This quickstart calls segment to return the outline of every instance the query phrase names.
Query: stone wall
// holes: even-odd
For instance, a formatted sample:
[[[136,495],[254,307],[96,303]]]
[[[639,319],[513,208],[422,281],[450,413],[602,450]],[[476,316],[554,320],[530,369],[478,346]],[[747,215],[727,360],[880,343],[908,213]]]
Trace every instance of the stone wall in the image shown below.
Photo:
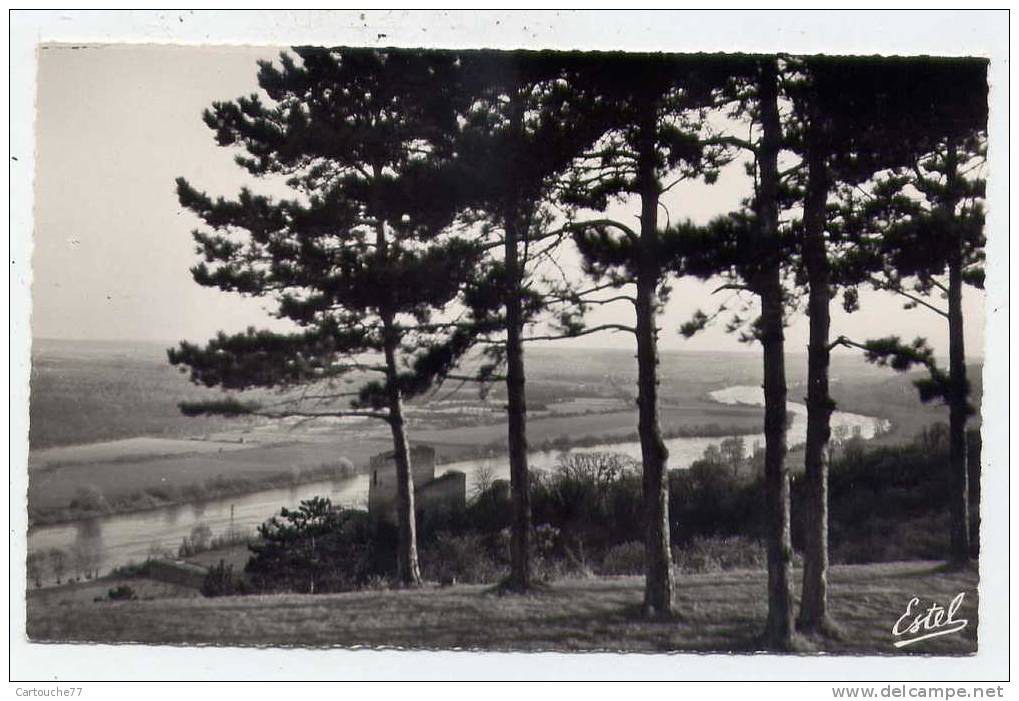
[[[369,477],[369,513],[376,514],[385,510],[395,502],[397,494],[396,470],[393,450],[373,456],[370,461],[371,470]],[[421,486],[435,479],[435,451],[431,446],[415,445],[410,449],[412,480],[416,491]]]
[[[464,473],[450,472],[435,478],[435,450],[429,446],[417,445],[411,448],[411,467],[414,490],[415,508],[419,513],[423,510],[430,511],[440,508],[462,508],[466,500],[466,479]],[[396,470],[392,450],[372,457],[370,462],[371,470],[369,477],[369,511],[374,517],[383,519],[392,523],[396,522],[395,504],[397,495],[396,482]]]
[[[464,473],[457,471],[449,471],[437,478],[415,489],[415,509],[419,512],[429,513],[441,510],[453,510],[465,508],[466,500],[466,477]]]

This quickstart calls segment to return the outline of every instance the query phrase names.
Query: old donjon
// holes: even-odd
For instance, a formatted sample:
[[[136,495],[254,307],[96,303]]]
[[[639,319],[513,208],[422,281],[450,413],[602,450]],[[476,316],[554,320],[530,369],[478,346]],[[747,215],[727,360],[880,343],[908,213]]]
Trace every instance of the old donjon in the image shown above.
[[[458,471],[448,471],[439,477],[435,476],[435,449],[426,445],[414,445],[410,451],[412,480],[414,489],[415,510],[419,514],[433,513],[440,510],[452,510],[464,508],[466,500],[466,475]],[[396,509],[397,485],[394,452],[388,451],[373,456],[370,461],[369,504],[369,513],[375,518],[395,524],[397,520]]]

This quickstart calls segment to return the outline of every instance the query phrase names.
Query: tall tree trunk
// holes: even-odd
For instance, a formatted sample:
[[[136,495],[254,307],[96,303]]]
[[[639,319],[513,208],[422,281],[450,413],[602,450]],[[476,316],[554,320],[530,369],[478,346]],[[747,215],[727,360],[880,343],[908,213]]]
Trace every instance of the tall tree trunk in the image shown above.
[[[668,452],[660,431],[657,400],[658,366],[656,311],[657,303],[657,290],[661,277],[660,262],[657,257],[657,212],[660,190],[655,174],[655,142],[656,112],[653,99],[647,101],[641,115],[638,164],[638,183],[641,199],[639,258],[636,285],[636,339],[637,343],[639,432],[642,454],[646,576],[644,606],[645,615],[652,617],[668,616],[671,612],[673,590],[668,509],[668,485],[666,479]]]
[[[761,110],[762,138],[759,155],[760,182],[757,203],[763,258],[757,289],[761,301],[760,338],[763,348],[763,362],[765,413],[765,480],[767,512],[768,614],[763,644],[773,649],[784,650],[792,648],[794,629],[791,584],[790,484],[786,463],[786,383],[784,363],[783,298],[780,251],[778,244],[778,155],[782,139],[778,108],[777,67],[775,59],[766,59],[761,64],[759,95]]]
[[[829,394],[830,332],[830,268],[824,235],[826,223],[826,208],[829,184],[826,159],[820,143],[823,129],[816,111],[811,115],[807,143],[808,176],[804,206],[804,231],[803,254],[809,289],[808,305],[809,325],[807,411],[807,428],[805,450],[805,478],[807,490],[803,581],[799,625],[802,630],[813,632],[825,632],[833,629],[828,610],[828,568],[829,564],[828,531],[828,443],[831,435],[830,418],[835,405]]]
[[[951,529],[950,548],[951,561],[956,565],[965,565],[970,559],[969,516],[969,488],[966,427],[969,412],[968,401],[968,385],[966,373],[962,303],[962,252],[963,246],[962,235],[958,227],[948,265],[949,278],[948,293],[950,413],[950,467],[953,484],[950,507]],[[950,221],[955,219],[958,200],[956,193],[958,162],[955,144],[950,142],[947,149],[946,163],[949,197],[945,207]]]
[[[968,389],[965,360],[962,305],[962,274],[961,255],[953,255],[949,265],[948,305],[949,317],[950,422],[950,466],[953,484],[950,507],[951,527],[951,561],[957,565],[963,565],[970,560],[969,505],[969,485],[966,426],[968,417]]]
[[[981,438],[978,431],[973,433],[967,430],[967,453],[966,458],[968,466],[970,521],[970,551],[975,557],[979,557],[980,547],[981,505]]]
[[[531,516],[526,428],[526,406],[523,335],[523,314],[521,297],[518,293],[521,285],[522,273],[517,247],[519,219],[511,212],[506,216],[505,235],[505,260],[509,294],[505,303],[507,330],[506,352],[507,356],[508,438],[512,509],[510,590],[525,591],[530,587],[530,544]]]
[[[382,337],[386,371],[385,375],[389,417],[394,449],[394,458],[397,480],[397,521],[398,535],[397,558],[397,579],[403,585],[416,586],[421,583],[416,544],[416,529],[413,479],[410,454],[404,422],[401,391],[398,384],[399,369],[395,358],[400,341],[400,333],[395,322],[395,313],[383,305],[378,308],[383,327]],[[389,251],[384,220],[379,220],[375,223],[377,254],[383,262],[387,260]],[[383,171],[382,165],[374,165],[373,171],[376,181],[380,179]]]
[[[397,522],[398,532],[397,579],[402,584],[410,586],[420,585],[421,581],[416,544],[416,530],[413,483],[410,453],[404,423],[401,392],[397,383],[398,371],[396,360],[396,350],[398,343],[398,335],[392,315],[383,315],[384,350],[386,366],[387,391],[389,406],[389,418],[394,448],[394,458],[397,480]]]

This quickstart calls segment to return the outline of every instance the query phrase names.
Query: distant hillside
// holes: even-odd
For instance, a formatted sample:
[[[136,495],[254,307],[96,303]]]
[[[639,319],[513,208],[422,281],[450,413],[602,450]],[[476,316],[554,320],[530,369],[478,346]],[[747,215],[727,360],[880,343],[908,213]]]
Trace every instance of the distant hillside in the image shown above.
[[[196,387],[166,360],[165,347],[157,343],[34,340],[30,386],[30,445],[33,449],[146,435],[157,436],[186,436],[206,433],[226,424],[224,420],[187,418],[181,415],[177,407],[179,401],[214,396],[215,391]]]
[[[60,341],[37,339],[33,343],[30,412],[30,444],[33,449],[142,436],[180,437],[204,434],[238,426],[237,420],[183,417],[176,408],[179,401],[213,397],[220,392],[195,386],[165,359],[166,344],[139,342]],[[562,348],[535,346],[527,349],[528,399],[534,406],[581,397],[612,397],[629,402],[636,396],[636,366],[632,351],[618,350]],[[842,410],[906,420],[909,428],[948,418],[943,407],[921,405],[908,379],[889,370],[868,365],[857,355],[836,354],[833,358],[832,391]],[[760,356],[753,352],[692,352],[670,351],[661,354],[661,398],[664,405],[702,398],[710,391],[730,385],[760,383]],[[786,359],[790,401],[802,401],[805,394],[806,355],[791,352]],[[477,387],[443,388],[442,397],[477,398]],[[980,368],[976,366],[969,372],[977,403],[980,395]],[[501,406],[504,387],[493,386],[491,400]]]

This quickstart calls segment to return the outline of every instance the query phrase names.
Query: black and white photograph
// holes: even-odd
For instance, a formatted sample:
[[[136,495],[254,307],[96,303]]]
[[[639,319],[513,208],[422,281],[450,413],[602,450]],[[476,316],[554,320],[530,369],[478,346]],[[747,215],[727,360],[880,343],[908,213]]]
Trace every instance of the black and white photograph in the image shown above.
[[[473,676],[528,678],[527,664],[560,652],[569,678],[603,654],[682,679],[684,664],[726,663],[728,673],[698,671],[696,678],[1007,678],[1008,438],[1007,56],[999,52],[1003,12],[801,13],[830,34],[754,41],[753,21],[725,12],[311,12],[276,40],[193,38],[247,15],[164,11],[21,14],[21,21],[61,27],[22,41],[32,63],[11,68],[32,85],[29,122],[11,132],[11,635],[25,655],[125,654],[145,659],[161,649],[230,655],[236,666],[272,650],[393,655],[410,668],[440,651],[467,665],[513,651],[511,666]],[[846,20],[875,25],[973,27],[987,48],[902,41],[854,50],[835,31]],[[163,28],[140,40],[95,30],[118,20]],[[88,678],[89,671],[52,665],[21,670],[30,679]],[[216,678],[214,671],[166,665],[146,678]],[[645,46],[625,29],[658,25]],[[106,679],[129,673],[111,663],[93,670]],[[768,27],[800,15],[760,13]],[[698,24],[714,27],[710,45],[694,37]]]

